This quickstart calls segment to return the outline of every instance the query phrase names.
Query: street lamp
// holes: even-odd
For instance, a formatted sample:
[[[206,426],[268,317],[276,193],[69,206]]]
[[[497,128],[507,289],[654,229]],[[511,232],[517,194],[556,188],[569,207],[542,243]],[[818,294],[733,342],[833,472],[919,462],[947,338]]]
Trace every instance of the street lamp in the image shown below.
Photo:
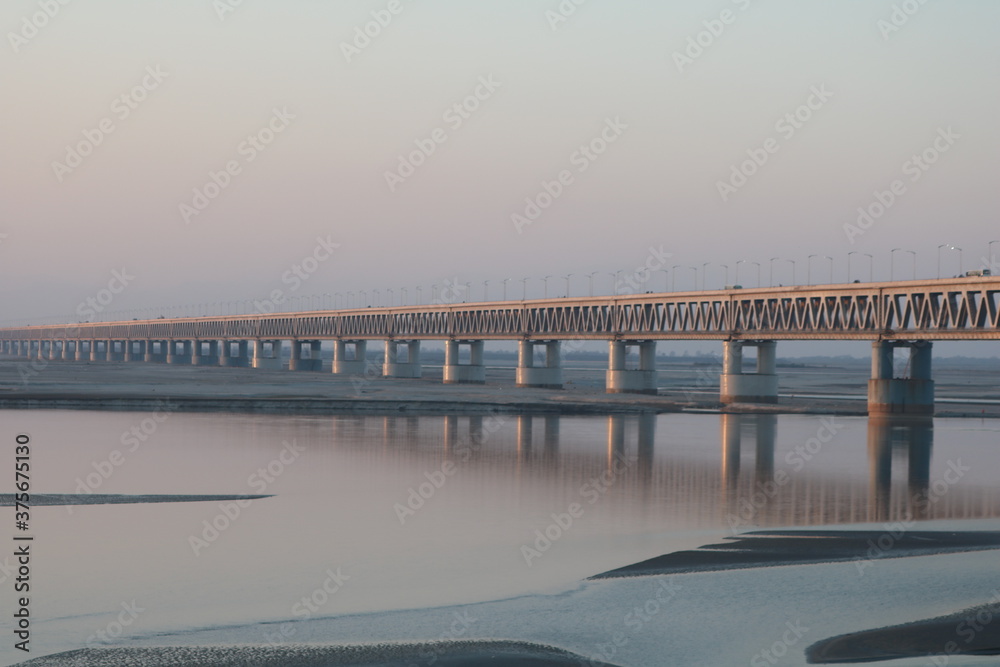
[[[526,285],[529,278],[526,277],[521,279],[522,285],[522,300],[526,300]]]
[[[400,288],[401,294],[401,301],[400,305],[405,306],[408,299],[408,290],[405,286]]]
[[[416,305],[422,305],[422,286],[418,284],[415,288],[416,300]]]
[[[593,277],[600,271],[594,271],[587,274],[586,275],[588,279],[589,283],[589,296],[592,297],[594,296],[593,289]]]
[[[792,280],[791,284],[794,285],[796,284],[796,264],[795,260],[780,258],[776,257],[771,259],[772,263],[775,260],[787,262],[791,263],[792,269]],[[772,287],[773,285],[773,263],[771,267],[772,277]]]
[[[938,256],[937,257],[937,268],[938,278],[941,278],[941,249],[944,248],[951,250],[955,250],[959,251],[959,274],[962,274],[962,267],[963,263],[962,258],[962,248],[947,244],[942,244],[937,247]]]
[[[379,289],[372,289],[373,299],[374,303],[375,301],[375,306],[378,307],[381,305],[381,294]],[[366,301],[367,303],[367,298]]]
[[[548,286],[547,288],[548,282],[547,284],[548,279],[554,277],[550,275],[546,275],[543,279],[544,284],[543,293],[543,298],[548,298],[547,296]]]
[[[574,274],[570,273],[564,276],[566,283],[566,298],[569,298],[570,294],[570,279]]]
[[[657,269],[664,274],[664,292],[669,291],[669,271],[666,269]]]
[[[483,283],[484,287],[483,296],[483,302],[488,301],[488,290],[489,280],[484,280]]]
[[[851,256],[857,254],[866,256],[870,259],[869,282],[873,281],[873,256],[868,253],[862,253],[858,251],[850,251],[847,256],[847,282],[851,283]]]
[[[773,262],[781,258],[775,257],[771,257],[769,264],[769,287],[773,287]]]
[[[987,268],[992,272],[994,267],[997,263],[994,259],[992,252],[992,245],[995,243],[1000,243],[1000,240],[992,240],[988,244],[987,262],[986,260]]]
[[[807,284],[812,286],[811,279],[811,259],[814,257],[825,258],[830,261],[830,283],[834,282],[833,281],[833,261],[832,257],[828,256],[815,254],[810,254],[807,259]]]
[[[387,298],[389,307],[393,307],[394,303],[394,292],[392,288],[386,288]]]
[[[729,266],[726,264],[720,264],[725,270],[725,279],[723,283],[724,287],[728,285],[729,284],[728,275]]]
[[[701,265],[702,271],[702,285],[701,289],[704,291],[706,287],[707,267],[711,262],[705,262]]]
[[[506,278],[502,280],[503,288],[503,300],[506,301],[507,299],[507,283],[512,279],[508,278]]]
[[[761,264],[756,261],[750,262],[756,266],[756,287],[760,289],[761,283]]]

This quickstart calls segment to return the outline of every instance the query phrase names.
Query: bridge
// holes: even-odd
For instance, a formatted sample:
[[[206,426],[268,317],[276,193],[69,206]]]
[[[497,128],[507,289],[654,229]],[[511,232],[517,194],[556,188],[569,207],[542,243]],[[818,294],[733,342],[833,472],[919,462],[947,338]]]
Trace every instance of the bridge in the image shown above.
[[[421,377],[420,341],[439,340],[445,343],[444,383],[484,383],[483,343],[488,340],[518,341],[517,386],[562,388],[562,344],[568,341],[605,340],[610,347],[605,389],[609,392],[656,393],[655,351],[659,340],[722,340],[725,358],[719,383],[722,402],[777,402],[776,345],[781,340],[871,340],[873,348],[872,373],[868,390],[870,414],[933,414],[931,351],[934,340],[1000,340],[1000,277],[975,276],[947,279],[658,293],[604,297],[570,298],[410,306],[34,326],[0,329],[0,353],[49,360],[149,362],[282,369],[284,343],[290,344],[289,370],[320,371],[322,341],[333,341],[332,373],[364,375],[371,372],[366,357],[367,341],[383,341],[385,353],[381,371],[385,377]],[[895,347],[909,348],[909,377],[894,377],[893,358]],[[756,347],[756,368],[744,369],[743,348]],[[628,348],[639,348],[638,364],[628,362]],[[544,361],[536,366],[535,347],[544,348]]]

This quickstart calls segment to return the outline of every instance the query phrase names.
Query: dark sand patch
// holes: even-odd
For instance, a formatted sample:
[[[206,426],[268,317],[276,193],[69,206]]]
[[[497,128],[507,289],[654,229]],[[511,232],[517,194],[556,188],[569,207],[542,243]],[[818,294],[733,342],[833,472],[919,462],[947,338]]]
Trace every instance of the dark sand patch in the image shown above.
[[[816,531],[760,531],[729,538],[723,543],[707,545],[694,550],[674,552],[596,575],[589,579],[597,579],[711,571],[746,568],[848,561],[866,561],[875,554],[874,559],[895,558],[1000,548],[1000,531],[910,531],[894,536],[885,531],[852,531],[820,530]]]
[[[283,646],[257,645],[194,647],[104,648],[76,650],[30,660],[17,664],[26,667],[246,667],[334,667],[350,665],[378,667],[409,667],[415,664],[432,664],[442,667],[472,667],[476,666],[501,667],[557,667],[586,664],[587,660],[581,656],[553,647],[525,642],[503,641],[466,641],[338,646],[299,645]],[[601,667],[615,667],[607,663],[589,663]]]
[[[928,657],[928,664],[947,664],[949,655],[1000,655],[1000,592],[994,604],[971,608],[951,615],[906,624],[851,633],[820,641],[807,648],[806,655],[809,663],[818,664],[868,662],[917,657]],[[931,656],[937,657],[937,662],[932,662]]]
[[[137,495],[112,494],[30,494],[30,506],[100,505],[105,504],[131,504],[154,503],[227,501],[260,499],[272,497],[272,495]],[[0,494],[0,506],[15,506],[15,494]]]

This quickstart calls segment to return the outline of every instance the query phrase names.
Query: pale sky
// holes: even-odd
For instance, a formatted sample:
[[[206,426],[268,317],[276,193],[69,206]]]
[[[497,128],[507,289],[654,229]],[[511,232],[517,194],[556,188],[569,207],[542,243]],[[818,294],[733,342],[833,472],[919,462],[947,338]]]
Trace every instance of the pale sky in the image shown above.
[[[676,276],[676,288],[721,287],[726,278],[752,287],[760,279],[790,284],[793,259],[798,283],[828,281],[847,280],[847,253],[854,250],[851,278],[867,279],[872,254],[875,280],[890,278],[890,251],[895,247],[895,278],[928,277],[953,274],[980,266],[997,238],[997,157],[1000,153],[1000,3],[990,0],[697,1],[412,0],[360,2],[305,0],[75,0],[5,0],[0,7],[0,113],[0,270],[5,321],[76,321],[79,304],[108,285],[116,270],[133,277],[107,308],[135,314],[206,302],[232,311],[281,289],[286,296],[380,292],[379,299],[430,299],[433,284],[472,283],[472,299],[500,297],[504,277],[510,298],[520,298],[526,276],[529,297],[541,297],[546,274],[550,296],[565,294],[568,273],[572,295],[587,295],[593,270],[596,294],[610,293],[613,271],[628,275],[651,259],[651,248],[671,256],[658,262]],[[318,237],[339,246],[303,280],[288,279],[289,270],[319,249]],[[640,291],[670,288],[671,274],[655,273]],[[876,212],[892,198],[881,215],[858,227],[859,206]],[[533,221],[527,198],[548,205]],[[370,22],[368,43],[356,37]],[[599,155],[579,150],[592,142]]]

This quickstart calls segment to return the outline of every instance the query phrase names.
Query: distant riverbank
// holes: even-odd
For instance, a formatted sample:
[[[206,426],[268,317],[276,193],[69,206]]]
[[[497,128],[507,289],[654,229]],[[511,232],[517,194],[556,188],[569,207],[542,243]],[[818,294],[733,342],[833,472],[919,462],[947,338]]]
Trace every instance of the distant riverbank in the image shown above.
[[[38,409],[209,412],[284,414],[448,414],[452,413],[589,414],[701,411],[866,415],[864,368],[788,368],[780,372],[778,405],[721,405],[717,398],[718,369],[706,369],[701,364],[673,365],[660,371],[660,395],[604,394],[604,372],[598,363],[571,365],[564,370],[566,386],[563,390],[516,388],[513,367],[487,366],[486,385],[443,385],[440,367],[426,366],[423,379],[408,379],[356,376],[335,376],[328,372],[303,372],[106,362],[51,362],[33,365],[22,359],[0,359],[0,409]],[[943,369],[936,371],[938,399],[937,417],[1000,417],[1000,390],[994,382],[995,373]]]

